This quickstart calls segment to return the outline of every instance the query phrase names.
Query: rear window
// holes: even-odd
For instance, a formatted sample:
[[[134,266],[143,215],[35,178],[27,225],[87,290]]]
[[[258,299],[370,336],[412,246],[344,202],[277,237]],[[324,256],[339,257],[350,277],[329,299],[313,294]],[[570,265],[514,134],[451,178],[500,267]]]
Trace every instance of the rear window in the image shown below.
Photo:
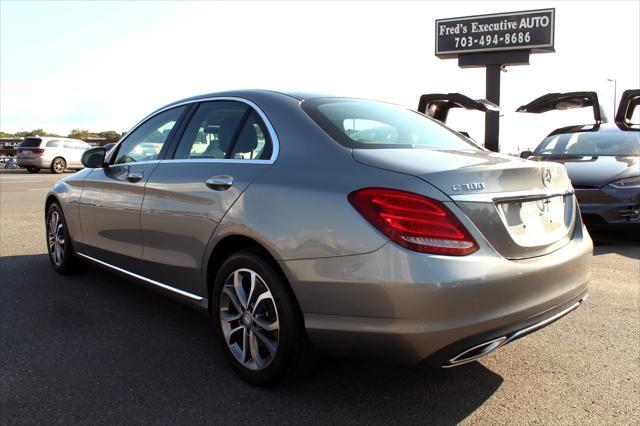
[[[317,98],[302,102],[302,108],[316,123],[339,143],[350,148],[425,148],[437,150],[459,150],[478,149],[476,146],[439,122],[414,111],[401,107],[380,102],[341,98]]]
[[[612,131],[610,132],[595,132],[573,133],[553,135],[544,139],[533,155],[550,156],[565,156],[569,155],[582,156],[640,156],[640,134],[634,132]]]
[[[39,147],[42,141],[42,139],[38,138],[26,138],[21,142],[19,146],[20,147],[32,148]]]

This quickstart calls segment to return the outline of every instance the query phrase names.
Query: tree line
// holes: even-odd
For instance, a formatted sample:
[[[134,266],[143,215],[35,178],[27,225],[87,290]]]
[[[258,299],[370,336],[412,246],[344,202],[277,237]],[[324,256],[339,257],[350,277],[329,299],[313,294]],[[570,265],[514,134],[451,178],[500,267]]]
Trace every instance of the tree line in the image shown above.
[[[94,132],[84,129],[73,129],[68,135],[64,135],[46,132],[42,129],[35,129],[30,131],[22,131],[11,134],[13,133],[0,132],[0,138],[23,138],[27,136],[37,136],[60,137],[64,137],[83,140],[94,138],[104,138],[109,143],[118,141],[124,134],[113,130],[98,132]]]

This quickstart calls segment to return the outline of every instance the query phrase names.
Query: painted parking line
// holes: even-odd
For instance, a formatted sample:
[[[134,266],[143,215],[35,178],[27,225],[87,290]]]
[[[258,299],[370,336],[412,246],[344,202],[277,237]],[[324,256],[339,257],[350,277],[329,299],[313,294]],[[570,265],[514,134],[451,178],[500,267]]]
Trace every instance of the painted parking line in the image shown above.
[[[0,179],[0,183],[40,183],[45,181],[39,180],[17,180],[5,181],[4,179]]]

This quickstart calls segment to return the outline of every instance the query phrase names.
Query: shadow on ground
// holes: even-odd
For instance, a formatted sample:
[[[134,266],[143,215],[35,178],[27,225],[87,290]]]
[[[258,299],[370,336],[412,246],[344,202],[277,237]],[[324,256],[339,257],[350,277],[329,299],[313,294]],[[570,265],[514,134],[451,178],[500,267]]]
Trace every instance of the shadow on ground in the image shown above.
[[[209,321],[206,316],[146,288],[93,266],[80,275],[65,277],[52,272],[46,255],[0,257],[2,273],[0,288],[1,329],[0,390],[2,423],[28,422],[119,423],[192,423],[196,422],[261,423],[312,423],[326,421],[333,423],[367,423],[398,422],[454,424],[468,416],[486,401],[501,385],[503,379],[476,362],[450,371],[432,370],[424,366],[400,367],[354,361],[325,361],[314,375],[299,383],[269,390],[258,389],[243,383],[227,368],[211,336]]]

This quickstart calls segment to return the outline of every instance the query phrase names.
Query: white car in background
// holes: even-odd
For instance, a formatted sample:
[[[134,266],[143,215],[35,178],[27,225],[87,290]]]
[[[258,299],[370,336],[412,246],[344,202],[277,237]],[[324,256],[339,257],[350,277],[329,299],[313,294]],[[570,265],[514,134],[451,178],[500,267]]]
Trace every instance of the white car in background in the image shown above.
[[[82,169],[81,155],[92,146],[81,140],[55,137],[47,137],[31,136],[26,138],[20,144],[17,149],[17,162],[18,166],[25,168],[32,173],[38,173],[42,168],[50,169],[52,173],[58,174],[63,172],[68,169]]]

